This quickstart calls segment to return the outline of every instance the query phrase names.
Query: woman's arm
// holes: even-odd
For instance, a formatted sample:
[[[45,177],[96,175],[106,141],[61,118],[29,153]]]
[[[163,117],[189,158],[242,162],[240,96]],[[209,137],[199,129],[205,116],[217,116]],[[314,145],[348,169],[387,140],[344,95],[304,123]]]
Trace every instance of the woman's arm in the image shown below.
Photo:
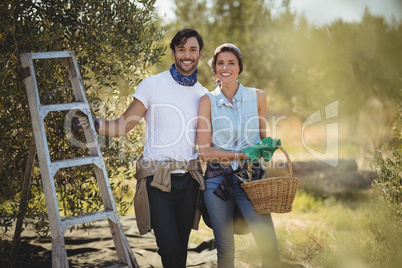
[[[266,122],[267,124],[266,117],[267,107],[266,100],[266,96],[265,92],[259,89],[257,89],[257,102],[258,106],[259,124],[259,128],[261,140],[267,137]]]
[[[218,149],[212,147],[212,134],[211,107],[210,98],[205,94],[200,100],[199,104],[198,115],[197,138],[198,148],[200,157],[203,161],[207,161],[220,162],[224,164],[229,164],[231,160],[237,160],[248,159],[247,155],[243,153],[236,153]]]

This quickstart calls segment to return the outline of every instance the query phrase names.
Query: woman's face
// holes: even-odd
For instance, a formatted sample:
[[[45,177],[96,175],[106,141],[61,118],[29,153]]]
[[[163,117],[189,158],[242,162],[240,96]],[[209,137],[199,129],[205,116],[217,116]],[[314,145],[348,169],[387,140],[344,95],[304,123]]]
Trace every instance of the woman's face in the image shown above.
[[[238,76],[240,71],[239,63],[237,58],[235,54],[229,51],[225,51],[218,54],[217,57],[215,67],[216,78],[220,80],[222,83],[226,83],[230,82],[237,81]]]

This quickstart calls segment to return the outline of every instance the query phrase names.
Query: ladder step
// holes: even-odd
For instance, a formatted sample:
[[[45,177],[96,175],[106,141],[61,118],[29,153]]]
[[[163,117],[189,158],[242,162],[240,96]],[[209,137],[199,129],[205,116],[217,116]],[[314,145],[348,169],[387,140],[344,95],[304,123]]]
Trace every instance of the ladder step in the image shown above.
[[[43,118],[44,118],[47,113],[57,111],[61,111],[76,110],[81,109],[79,110],[84,110],[84,113],[87,109],[89,112],[89,107],[84,103],[86,102],[72,102],[70,103],[57,104],[47,105],[41,105],[39,108],[39,110]]]
[[[27,53],[28,56],[32,59],[42,59],[59,58],[67,58],[71,57],[75,55],[75,52],[73,51],[51,51],[49,52],[43,52],[31,53]]]
[[[100,211],[94,212],[72,217],[68,217],[61,219],[61,226],[63,233],[71,226],[91,222],[97,221],[105,219],[110,219],[114,221],[116,221],[116,215],[114,211],[112,210],[103,210],[105,211]]]
[[[94,164],[98,166],[100,166],[100,158],[97,156],[85,156],[87,157],[83,157],[68,159],[59,160],[51,162],[51,169],[56,170],[57,170],[61,168],[65,168],[78,166],[85,165]]]

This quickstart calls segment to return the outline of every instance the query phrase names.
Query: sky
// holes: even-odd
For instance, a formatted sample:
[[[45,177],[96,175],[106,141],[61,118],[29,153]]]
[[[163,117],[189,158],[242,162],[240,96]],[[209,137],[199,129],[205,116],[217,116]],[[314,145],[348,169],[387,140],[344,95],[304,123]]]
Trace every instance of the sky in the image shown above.
[[[333,21],[340,18],[347,22],[358,22],[364,13],[365,7],[368,7],[370,13],[383,16],[389,20],[392,16],[399,20],[402,20],[402,1],[398,0],[291,0],[290,8],[300,14],[304,14],[310,22],[318,26],[329,24]],[[167,20],[171,20],[174,16],[173,8],[174,4],[174,0],[156,0],[156,6],[158,10],[158,14]],[[279,4],[281,0],[277,0]]]

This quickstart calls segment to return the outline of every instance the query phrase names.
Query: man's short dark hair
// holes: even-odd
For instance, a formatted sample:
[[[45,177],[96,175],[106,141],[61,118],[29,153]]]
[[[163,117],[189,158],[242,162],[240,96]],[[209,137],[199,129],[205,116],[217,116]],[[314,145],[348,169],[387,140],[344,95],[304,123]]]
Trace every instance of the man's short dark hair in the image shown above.
[[[202,36],[195,30],[186,28],[179,31],[176,34],[171,41],[170,46],[170,47],[174,52],[176,46],[184,45],[187,42],[188,38],[195,37],[196,37],[199,44],[200,50],[201,51],[203,47],[204,44]]]

